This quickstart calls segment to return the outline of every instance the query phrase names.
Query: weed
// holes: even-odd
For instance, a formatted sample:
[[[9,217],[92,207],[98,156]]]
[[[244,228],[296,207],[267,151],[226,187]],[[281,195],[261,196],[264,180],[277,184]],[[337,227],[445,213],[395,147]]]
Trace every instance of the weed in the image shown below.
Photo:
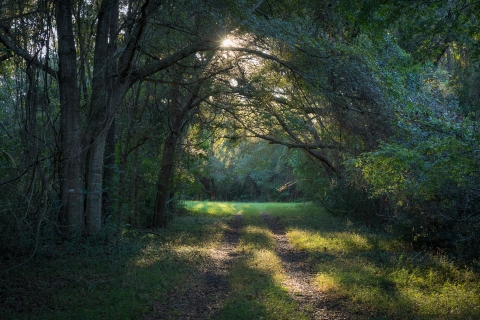
[[[374,232],[358,222],[351,222],[346,218],[332,216],[320,208],[305,206],[296,213],[273,212],[287,227],[287,234],[293,245],[298,249],[309,252],[310,260],[317,272],[316,280],[319,287],[333,295],[348,298],[350,310],[368,309],[385,314],[388,318],[403,319],[480,319],[480,274],[463,267],[457,266],[444,256],[412,251],[408,245],[402,243],[386,233]]]
[[[282,284],[286,277],[282,264],[275,251],[275,239],[259,215],[264,211],[280,220],[285,227],[290,241],[298,249],[308,253],[308,263],[316,274],[316,285],[331,296],[344,299],[348,309],[363,314],[382,314],[385,319],[480,319],[480,276],[477,271],[457,265],[443,255],[412,251],[411,247],[383,233],[342,217],[333,217],[322,209],[311,204],[294,204],[185,202],[189,213],[177,216],[167,228],[152,231],[128,229],[115,233],[109,230],[97,238],[76,240],[69,243],[40,248],[42,254],[32,260],[3,274],[0,280],[0,319],[127,319],[138,318],[153,312],[152,303],[166,304],[169,296],[181,296],[196,289],[206,266],[212,263],[210,253],[220,244],[232,214],[241,213],[244,218],[244,226],[229,275],[230,291],[219,311],[218,319],[302,319],[307,318]],[[6,259],[0,268],[7,270],[19,262]]]

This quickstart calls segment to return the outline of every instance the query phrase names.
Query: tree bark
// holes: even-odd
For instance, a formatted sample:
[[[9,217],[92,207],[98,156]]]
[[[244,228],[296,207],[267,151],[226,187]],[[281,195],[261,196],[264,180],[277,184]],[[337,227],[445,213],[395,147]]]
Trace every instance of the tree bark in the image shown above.
[[[102,206],[103,160],[106,135],[108,128],[107,112],[109,99],[107,90],[108,68],[108,33],[109,19],[110,15],[107,11],[110,1],[104,0],[101,5],[97,25],[95,42],[94,61],[91,100],[89,116],[89,121],[86,132],[87,151],[86,166],[86,184],[87,194],[85,211],[86,217],[86,226],[87,232],[91,234],[98,232],[101,228],[102,223],[101,212]]]
[[[109,129],[106,139],[106,148],[104,158],[104,169],[103,180],[105,186],[103,192],[103,211],[106,216],[113,212],[113,195],[115,187],[114,185],[115,167],[115,118],[113,118],[112,123]],[[109,32],[108,55],[109,57],[113,56],[117,49],[118,16],[119,12],[119,5],[118,0],[115,0],[110,3],[113,7],[109,12]],[[115,82],[113,77],[107,77],[107,88],[109,95],[113,94]],[[110,76],[116,72],[116,68],[115,64],[109,63],[109,68],[108,72]]]
[[[104,158],[104,164],[103,179],[104,183],[103,194],[103,201],[102,205],[104,214],[107,215],[112,213],[113,201],[113,196],[115,187],[114,183],[115,171],[115,121],[113,120],[108,132],[106,139],[105,151]]]
[[[77,81],[77,70],[75,42],[72,23],[72,9],[73,5],[71,0],[57,0],[55,9],[57,24],[59,65],[58,76],[61,110],[61,140],[63,167],[63,173],[61,187],[61,201],[62,205],[61,216],[61,222],[72,230],[79,229],[83,229],[85,225],[84,216],[84,197],[83,180],[81,167],[80,110],[80,102]]]
[[[167,224],[167,210],[166,205],[168,200],[169,190],[169,182],[173,166],[174,159],[176,148],[178,136],[179,132],[172,132],[167,138],[164,145],[161,166],[157,181],[157,193],[155,205],[154,226],[159,227],[165,227]]]
[[[191,92],[188,99],[183,103],[179,103],[179,92],[180,88],[176,86],[172,89],[171,102],[169,108],[169,128],[170,132],[167,136],[164,145],[161,166],[157,181],[157,192],[154,213],[153,225],[157,227],[163,227],[167,225],[167,204],[169,192],[169,183],[173,167],[174,161],[179,139],[200,104],[202,99],[197,96],[201,86],[199,83]]]
[[[95,141],[93,141],[88,151],[88,154],[86,168],[87,175],[86,176],[86,184],[87,194],[85,211],[86,221],[86,231],[90,234],[96,233],[101,230],[102,222],[102,200],[103,182],[102,180],[103,158],[105,147],[105,138],[101,136]]]
[[[86,147],[88,151],[86,162],[86,181],[87,195],[85,211],[86,217],[86,228],[88,233],[96,233],[101,229],[102,225],[103,170],[103,163],[107,134],[113,121],[116,108],[121,102],[129,87],[120,79],[115,85],[112,81],[113,72],[111,55],[113,55],[110,42],[115,42],[115,38],[110,39],[111,35],[116,37],[116,30],[112,31],[111,28],[116,28],[117,22],[111,20],[118,20],[118,0],[104,0],[101,5],[97,25],[95,42],[94,63],[92,83],[91,106],[90,104],[89,123],[86,132]]]

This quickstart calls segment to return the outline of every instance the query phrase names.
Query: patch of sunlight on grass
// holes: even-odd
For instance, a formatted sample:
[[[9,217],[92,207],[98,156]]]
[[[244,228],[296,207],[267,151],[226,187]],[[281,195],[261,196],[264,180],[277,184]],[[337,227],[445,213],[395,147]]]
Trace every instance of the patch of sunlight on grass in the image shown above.
[[[350,308],[364,308],[364,305],[380,311],[404,310],[410,312],[414,309],[406,298],[402,300],[397,291],[395,283],[390,279],[388,273],[381,267],[372,262],[366,257],[357,256],[354,258],[340,257],[317,265],[318,272],[316,278],[316,282],[320,289],[327,291],[339,297],[349,297],[351,303]]]
[[[140,255],[135,259],[131,262],[134,267],[145,268],[147,268],[153,266],[157,261],[161,259],[161,256],[159,255],[153,256],[155,257],[149,256],[147,256],[143,254],[141,255]]]
[[[236,213],[239,213],[239,209],[240,209],[236,203],[224,202],[211,202],[203,201],[205,202],[191,201],[184,201],[185,207],[191,212],[195,214],[200,214],[212,216],[219,216],[217,217],[225,216],[229,216]]]
[[[351,288],[356,286],[365,287],[375,287],[375,286],[384,288],[386,293],[389,290],[394,288],[393,284],[388,281],[382,273],[382,269],[365,259],[357,258],[355,259],[340,259],[342,267],[333,269],[330,270],[330,274],[338,283]]]
[[[287,212],[291,212],[292,209],[296,208],[298,204],[294,203],[270,203],[266,202],[268,203],[252,203],[238,204],[241,205],[245,205],[245,211],[248,213],[258,213],[265,212],[271,214],[279,213],[281,212],[285,213]]]
[[[280,258],[276,254],[270,250],[262,249],[258,250],[254,250],[252,258],[248,262],[248,266],[250,267],[272,275],[276,280],[280,282],[284,279],[283,271]]]
[[[338,290],[338,284],[333,277],[327,274],[322,273],[318,273],[315,278],[315,281],[319,288],[323,291],[327,292],[331,291]]]
[[[354,232],[333,232],[323,233],[291,228],[287,231],[287,235],[293,246],[300,250],[317,251],[340,251],[345,253],[359,251],[367,251],[372,249],[374,245],[371,239]]]
[[[223,235],[223,231],[227,228],[226,219],[203,216],[181,216],[172,221],[172,222],[166,229],[162,229],[158,231],[164,239],[166,244],[173,246],[178,245],[185,245],[197,247],[216,247],[221,242]]]
[[[242,237],[239,244],[239,248],[243,251],[251,252],[250,251],[267,248],[273,250],[275,247],[275,240],[271,232],[267,228],[253,225],[248,225],[243,228],[242,233]]]
[[[478,275],[475,281],[475,275],[470,271],[462,271],[457,268],[452,267],[450,271],[436,267],[423,268],[419,266],[410,265],[392,271],[392,278],[397,284],[399,292],[409,300],[414,302],[419,314],[429,317],[434,316],[448,315],[452,319],[475,319],[480,318],[480,289],[478,285]]]
[[[323,290],[331,292],[338,296],[348,296],[352,302],[351,309],[363,305],[378,311],[393,318],[412,319],[480,319],[480,289],[478,285],[478,275],[452,266],[448,267],[445,262],[435,262],[433,257],[428,257],[427,261],[411,263],[410,259],[400,258],[392,256],[388,261],[377,259],[371,254],[360,254],[342,255],[338,254],[329,259],[318,260],[316,267],[317,271],[316,284]]]
[[[318,233],[311,231],[296,229],[289,229],[287,232],[287,236],[291,242],[294,247],[300,250],[317,251],[325,251],[329,243],[328,239],[322,236]]]
[[[192,256],[196,256],[201,254],[201,252],[205,252],[205,250],[203,250],[203,248],[198,249],[200,248],[189,246],[177,246],[172,249],[180,256],[187,256],[185,257]]]
[[[227,216],[238,213],[247,215],[258,214],[262,212],[266,212],[272,214],[286,214],[298,211],[297,207],[302,204],[292,203],[240,203],[230,202],[188,201],[182,201],[187,209],[194,214],[217,216]]]

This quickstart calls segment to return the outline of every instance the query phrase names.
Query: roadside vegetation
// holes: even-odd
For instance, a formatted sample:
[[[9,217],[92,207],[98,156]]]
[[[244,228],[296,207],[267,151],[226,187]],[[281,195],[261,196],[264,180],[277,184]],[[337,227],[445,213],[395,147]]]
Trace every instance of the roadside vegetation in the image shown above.
[[[17,267],[17,261],[2,261],[2,274],[0,282],[0,319],[136,319],[150,312],[155,302],[165,302],[170,294],[177,291],[181,294],[193,289],[199,280],[198,275],[201,269],[208,261],[208,252],[221,241],[225,223],[233,212],[229,206],[219,206],[213,211],[181,216],[176,217],[168,227],[153,235],[148,230],[126,229],[114,238],[96,238],[42,249],[34,260]]]
[[[301,209],[295,208],[271,212],[279,217],[288,230],[287,234],[291,242],[297,249],[307,251],[316,273],[316,283],[321,289],[339,297],[344,297],[348,307],[353,310],[367,308],[384,314],[386,319],[476,319],[480,317],[480,277],[478,265],[466,267],[461,263],[457,264],[444,255],[420,250],[413,250],[410,244],[398,240],[390,234],[381,230],[368,228],[364,224],[352,221],[347,217],[335,217],[328,213],[321,207],[309,205]]]
[[[154,232],[148,230],[126,229],[116,238],[96,239],[42,249],[34,260],[4,272],[20,261],[2,261],[0,318],[5,319],[142,319],[154,314],[156,306],[168,306],[170,299],[181,299],[200,286],[202,274],[212,261],[211,252],[220,245],[228,222],[234,213],[243,215],[243,226],[228,277],[229,289],[215,317],[219,319],[250,319],[254,318],[275,319],[308,318],[282,283],[286,276],[280,259],[275,251],[275,239],[260,215],[264,212],[276,217],[285,228],[291,244],[297,249],[307,253],[307,263],[315,275],[314,284],[331,299],[337,299],[342,307],[373,319],[478,319],[480,315],[480,275],[477,265],[466,266],[455,263],[439,253],[413,250],[410,244],[397,240],[390,234],[344,217],[335,217],[315,204],[247,203],[194,202],[188,201],[184,203],[187,211],[173,219],[168,227]],[[167,315],[173,320],[180,315],[172,309]]]

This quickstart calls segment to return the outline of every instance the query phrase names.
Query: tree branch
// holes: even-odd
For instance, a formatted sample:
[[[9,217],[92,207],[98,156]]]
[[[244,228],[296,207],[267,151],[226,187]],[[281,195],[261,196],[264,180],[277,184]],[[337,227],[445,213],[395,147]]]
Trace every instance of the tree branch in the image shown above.
[[[149,64],[140,68],[134,69],[132,72],[132,76],[135,81],[144,79],[149,76],[154,74],[171,66],[177,62],[182,60],[198,52],[203,51],[207,51],[215,49],[219,45],[212,46],[208,46],[206,41],[202,42],[197,42],[189,45],[164,58]]]
[[[166,80],[147,78],[149,77],[142,79],[145,81],[155,83],[169,84],[183,86],[187,86],[194,85],[214,77],[219,74],[226,72],[232,69],[233,68],[231,65],[230,67],[224,68],[210,74],[204,77],[200,77],[200,78],[193,80],[189,82],[183,82],[172,80]]]
[[[284,131],[286,131],[290,138],[295,141],[294,143],[288,142],[266,135],[257,132],[250,128],[232,111],[225,109],[235,120],[239,122],[244,129],[252,134],[256,137],[265,140],[272,144],[276,144],[283,145],[289,148],[301,149],[308,154],[321,161],[324,165],[327,170],[334,173],[337,173],[337,169],[333,165],[331,161],[324,155],[317,149],[337,149],[337,147],[332,145],[326,145],[318,143],[306,143],[301,140],[275,112],[271,111],[272,113],[279,123]]]
[[[56,78],[57,76],[57,71],[50,67],[45,63],[40,62],[37,58],[31,55],[24,49],[17,46],[7,35],[0,31],[0,43],[1,43],[15,54],[19,56],[32,65],[39,68]],[[0,26],[1,29],[5,30],[2,24]]]
[[[147,8],[151,0],[146,0],[141,9],[141,16],[139,20],[136,24],[136,26],[126,46],[119,59],[118,70],[118,74],[124,79],[132,68],[132,62],[136,51],[138,47],[138,42],[139,42],[143,32],[146,25],[147,15]]]

